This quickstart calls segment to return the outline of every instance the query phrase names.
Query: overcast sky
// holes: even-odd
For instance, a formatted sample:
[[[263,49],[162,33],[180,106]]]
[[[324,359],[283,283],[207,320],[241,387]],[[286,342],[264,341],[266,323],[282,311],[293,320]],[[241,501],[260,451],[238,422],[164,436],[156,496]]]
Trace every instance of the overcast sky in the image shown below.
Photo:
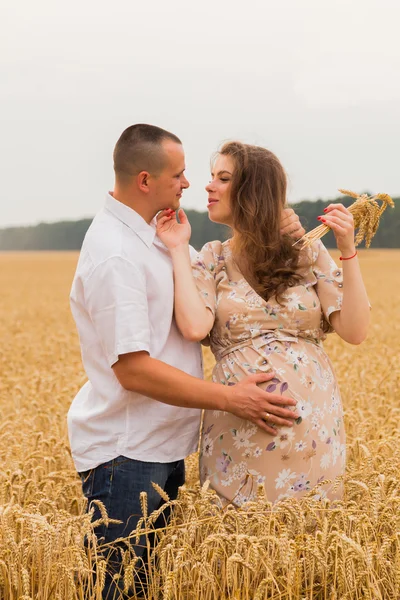
[[[152,123],[175,132],[182,140],[186,149],[187,175],[192,185],[183,198],[183,207],[206,210],[204,186],[209,178],[209,156],[225,139],[236,139],[266,146],[279,156],[290,178],[289,201],[333,197],[339,187],[400,195],[400,2],[396,0],[228,0],[140,0],[20,0],[3,2],[0,37],[1,94],[0,133],[1,205],[0,226],[92,216],[102,205],[105,192],[113,187],[112,148],[123,129],[136,122]]]

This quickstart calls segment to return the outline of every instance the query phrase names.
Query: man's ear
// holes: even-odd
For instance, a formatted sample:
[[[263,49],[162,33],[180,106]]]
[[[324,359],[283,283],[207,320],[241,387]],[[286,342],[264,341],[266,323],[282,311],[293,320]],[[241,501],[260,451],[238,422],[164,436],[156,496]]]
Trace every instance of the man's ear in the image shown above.
[[[149,182],[150,174],[145,171],[141,171],[137,176],[137,183],[138,187],[142,192],[147,193],[149,192]]]

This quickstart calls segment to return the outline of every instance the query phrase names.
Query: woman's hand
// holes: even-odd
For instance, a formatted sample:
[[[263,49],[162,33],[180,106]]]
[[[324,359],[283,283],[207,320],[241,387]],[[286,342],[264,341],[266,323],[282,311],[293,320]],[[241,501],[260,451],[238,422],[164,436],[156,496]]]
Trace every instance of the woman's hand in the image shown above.
[[[178,224],[175,211],[171,209],[166,209],[157,215],[157,235],[169,250],[181,245],[185,245],[188,244],[191,236],[191,226],[183,209],[179,209],[178,213],[180,221]]]
[[[324,216],[317,217],[320,221],[332,229],[336,239],[337,246],[343,257],[350,257],[355,253],[354,228],[354,223],[352,214],[341,204],[332,204],[324,209]]]
[[[282,209],[281,218],[280,231],[281,235],[288,235],[295,239],[299,239],[305,234],[305,230],[301,224],[298,216],[293,209],[289,208]]]

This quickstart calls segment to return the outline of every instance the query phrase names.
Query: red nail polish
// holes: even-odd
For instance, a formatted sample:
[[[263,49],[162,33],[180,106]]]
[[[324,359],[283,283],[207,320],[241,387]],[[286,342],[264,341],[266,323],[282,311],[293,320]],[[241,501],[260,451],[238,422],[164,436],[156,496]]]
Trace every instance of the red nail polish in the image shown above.
[[[326,209],[323,209],[323,212],[327,212],[328,208],[324,208]]]
[[[324,223],[326,223],[326,219],[321,218],[321,221]]]
[[[322,220],[322,218],[323,217],[319,216],[318,215],[317,220]]]

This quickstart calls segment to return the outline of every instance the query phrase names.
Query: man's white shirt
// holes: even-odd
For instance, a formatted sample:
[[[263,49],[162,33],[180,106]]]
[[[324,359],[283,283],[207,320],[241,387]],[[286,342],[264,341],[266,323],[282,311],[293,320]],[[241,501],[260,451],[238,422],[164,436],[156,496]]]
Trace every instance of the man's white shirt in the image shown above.
[[[147,351],[151,356],[196,377],[202,377],[201,345],[184,340],[173,319],[173,268],[169,252],[156,235],[155,224],[147,224],[141,216],[108,194],[104,208],[95,217],[85,237],[71,290],[71,308],[78,330],[84,367],[89,380],[81,389],[73,401],[68,414],[68,429],[74,463],[79,472],[93,468],[120,455],[147,462],[170,462],[180,460],[197,449],[201,411],[168,405],[123,388],[118,381],[111,367],[118,361],[118,356],[130,352]]]

